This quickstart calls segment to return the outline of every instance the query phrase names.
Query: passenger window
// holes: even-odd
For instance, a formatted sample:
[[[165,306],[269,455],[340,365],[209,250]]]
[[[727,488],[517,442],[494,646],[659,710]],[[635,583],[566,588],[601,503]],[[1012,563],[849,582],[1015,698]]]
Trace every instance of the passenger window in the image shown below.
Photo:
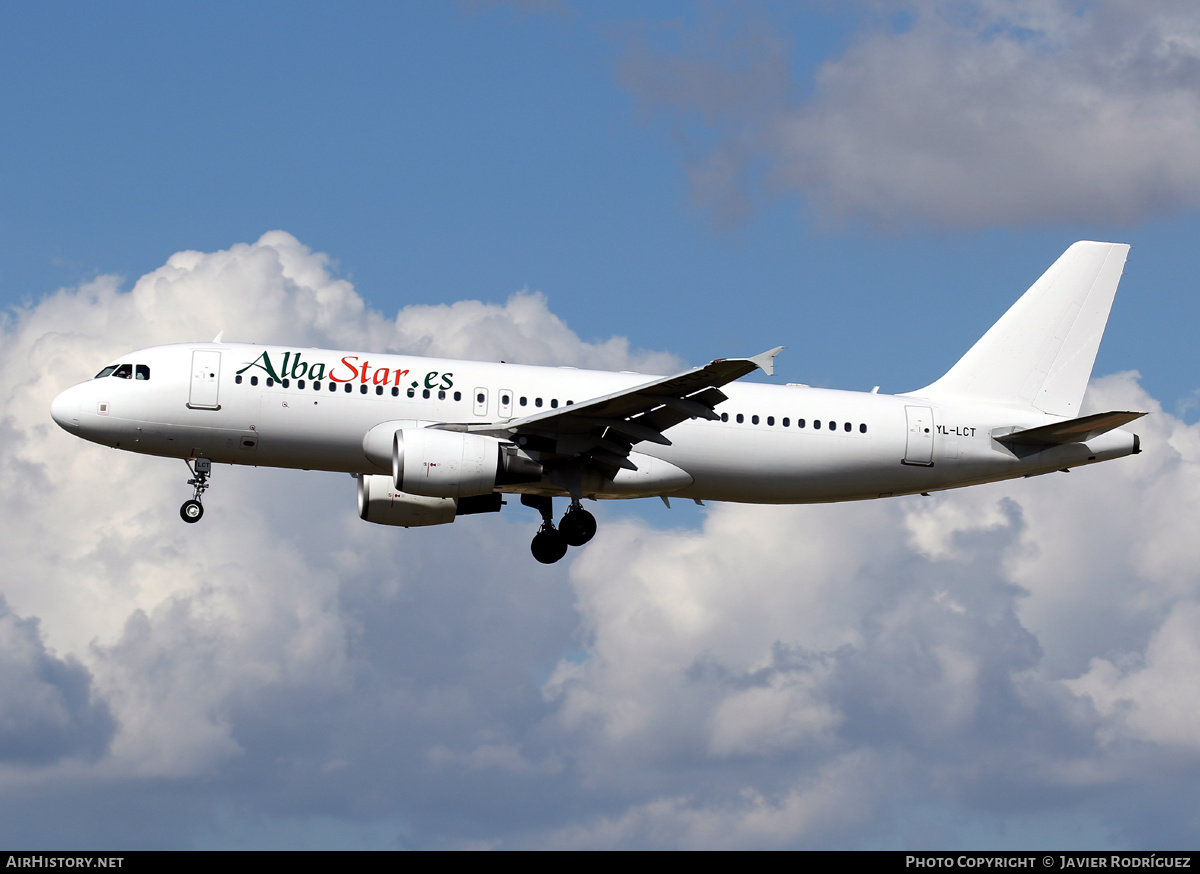
[[[852,425],[850,422],[846,422],[845,424],[844,422],[844,431],[849,433],[852,429]]]
[[[129,379],[132,377],[132,365],[128,364],[122,364],[116,368],[112,375],[120,378]]]
[[[150,376],[150,370],[148,366],[139,364],[135,366],[135,380],[149,380]]]
[[[446,398],[446,392],[443,390],[439,390],[438,395],[438,399],[441,400],[445,400]]]
[[[767,423],[769,426],[773,426],[775,424],[775,420],[773,416],[769,416],[767,419]]]
[[[384,386],[380,385],[376,387],[376,392],[377,396],[381,396],[383,393],[383,387]]]
[[[859,429],[860,433],[864,434],[867,433],[867,428],[866,424],[860,424]]]
[[[821,421],[819,420],[814,420],[813,424],[813,428],[819,430],[821,427]]]
[[[290,386],[290,380],[285,378],[285,379],[281,380],[281,386],[284,388],[289,388]]]
[[[836,430],[838,424],[834,421],[830,421],[828,424],[829,429],[832,430]]]
[[[541,408],[543,404],[543,400],[539,397],[540,398],[535,398],[535,407]]]
[[[551,402],[551,407],[553,408],[557,408],[558,406],[558,400],[556,399],[552,399]]]
[[[482,393],[477,393],[476,398],[476,403],[483,405],[486,401],[486,396]]]
[[[331,380],[328,385],[329,385],[329,391],[333,392],[337,392],[337,384]]]
[[[526,406],[527,404],[527,399],[525,396],[521,396],[519,400],[519,404],[522,406]]]
[[[98,379],[107,377],[113,374],[116,369],[116,365],[103,368],[94,378]]]
[[[319,381],[314,381],[312,384],[313,389],[317,391],[321,390],[321,382]]]
[[[392,387],[391,390],[391,394],[394,398],[399,396],[399,391],[398,387]]]
[[[797,420],[797,428],[802,429],[806,427],[806,420],[802,418]]]
[[[455,391],[453,397],[455,402],[461,401],[462,395],[460,391]],[[410,391],[410,397],[411,395],[411,389]]]
[[[273,387],[274,385],[274,379],[270,377],[269,376],[266,380],[266,387]]]
[[[409,398],[415,398],[415,390],[411,387],[407,389],[406,396]]]
[[[297,388],[301,390],[305,388],[306,384],[304,380],[298,380],[297,384]]]
[[[422,392],[422,396],[424,399],[428,399],[431,397],[431,393],[429,389],[424,389]]]
[[[739,412],[736,416],[736,421],[739,425],[740,424],[744,422],[744,415],[740,413]]]
[[[722,422],[728,422],[729,418],[729,416],[727,412],[723,412],[720,417]]]
[[[755,425],[759,424],[759,416],[757,415],[752,415],[751,422]]]
[[[781,423],[784,428],[788,427],[790,423],[790,419],[788,417],[784,417]]]
[[[258,377],[256,376],[252,376],[250,380],[250,384],[253,386],[257,386],[258,382]]]
[[[243,378],[240,374],[235,376],[235,383],[240,385],[243,381]]]
[[[351,393],[353,389],[352,385],[348,383],[346,383],[344,389],[345,393]]]

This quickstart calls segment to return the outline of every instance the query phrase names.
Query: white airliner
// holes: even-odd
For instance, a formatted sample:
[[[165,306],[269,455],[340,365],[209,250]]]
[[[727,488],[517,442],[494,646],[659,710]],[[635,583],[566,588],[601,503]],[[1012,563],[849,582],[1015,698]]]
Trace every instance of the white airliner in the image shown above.
[[[928,492],[1057,471],[1140,452],[1139,436],[1119,429],[1145,413],[1116,411],[1080,417],[1079,410],[1129,246],[1083,241],[1072,245],[947,374],[922,390],[896,395],[734,382],[760,368],[771,376],[777,348],[747,359],[724,359],[669,377],[487,362],[219,342],[159,346],[123,355],[92,378],[61,393],[51,405],[53,419],[72,434],[110,447],[186,460],[195,492],[179,511],[186,522],[198,522],[213,462],[349,472],[357,477],[359,515],[369,522],[408,527],[450,523],[461,515],[500,511],[503,494],[517,494],[543,516],[531,550],[540,562],[553,563],[595,534],[595,517],[581,506],[582,499],[651,497],[780,504],[856,500]],[[551,505],[554,497],[569,497],[569,507],[556,528]]]

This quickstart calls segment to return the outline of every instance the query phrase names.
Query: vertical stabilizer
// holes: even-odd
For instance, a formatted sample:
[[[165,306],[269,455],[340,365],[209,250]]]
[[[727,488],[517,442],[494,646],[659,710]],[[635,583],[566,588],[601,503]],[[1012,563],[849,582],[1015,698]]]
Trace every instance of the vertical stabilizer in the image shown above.
[[[1080,242],[1073,244],[970,350],[942,378],[912,395],[989,401],[1033,408],[1052,415],[1077,417],[1128,252],[1128,244]]]

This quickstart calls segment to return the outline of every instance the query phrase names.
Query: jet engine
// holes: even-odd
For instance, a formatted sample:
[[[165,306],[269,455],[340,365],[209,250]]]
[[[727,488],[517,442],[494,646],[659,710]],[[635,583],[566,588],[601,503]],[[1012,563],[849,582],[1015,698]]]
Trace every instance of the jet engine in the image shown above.
[[[359,474],[358,479],[358,505],[360,518],[371,523],[409,527],[419,527],[453,522],[459,516],[499,511],[504,502],[501,494],[497,493],[462,498],[434,497],[415,495],[396,490],[390,476],[374,474]]]
[[[457,512],[457,502],[455,498],[441,497],[430,497],[408,494],[396,489],[392,482],[392,478],[385,475],[359,475],[358,480],[358,506],[360,518],[373,523],[406,527],[419,527],[453,522]]]
[[[393,443],[393,481],[395,488],[409,494],[440,498],[461,498],[491,494],[497,485],[538,481],[542,474],[541,465],[511,444],[490,437],[462,432],[428,428],[403,428],[395,432]]]

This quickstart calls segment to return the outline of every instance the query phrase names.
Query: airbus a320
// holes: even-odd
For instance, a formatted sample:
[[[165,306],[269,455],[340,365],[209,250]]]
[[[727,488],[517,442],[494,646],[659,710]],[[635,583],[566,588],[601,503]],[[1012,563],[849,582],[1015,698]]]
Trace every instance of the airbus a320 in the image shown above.
[[[1116,410],[1082,417],[1080,407],[1127,255],[1127,244],[1076,242],[944,376],[924,388],[896,395],[738,382],[758,369],[771,376],[777,348],[749,358],[719,359],[671,377],[400,355],[219,342],[164,345],[122,355],[90,379],[61,392],[51,405],[53,419],[71,434],[117,449],[186,460],[193,493],[179,510],[185,523],[199,522],[214,463],[348,472],[357,479],[358,511],[364,521],[407,528],[451,523],[461,516],[500,511],[508,494],[540,512],[542,521],[530,547],[538,562],[553,563],[594,536],[597,524],[583,500],[653,497],[777,504],[847,501],[924,493],[1068,469],[1139,453],[1140,437],[1122,428],[1145,413]],[[566,497],[569,507],[556,525],[553,499]]]

